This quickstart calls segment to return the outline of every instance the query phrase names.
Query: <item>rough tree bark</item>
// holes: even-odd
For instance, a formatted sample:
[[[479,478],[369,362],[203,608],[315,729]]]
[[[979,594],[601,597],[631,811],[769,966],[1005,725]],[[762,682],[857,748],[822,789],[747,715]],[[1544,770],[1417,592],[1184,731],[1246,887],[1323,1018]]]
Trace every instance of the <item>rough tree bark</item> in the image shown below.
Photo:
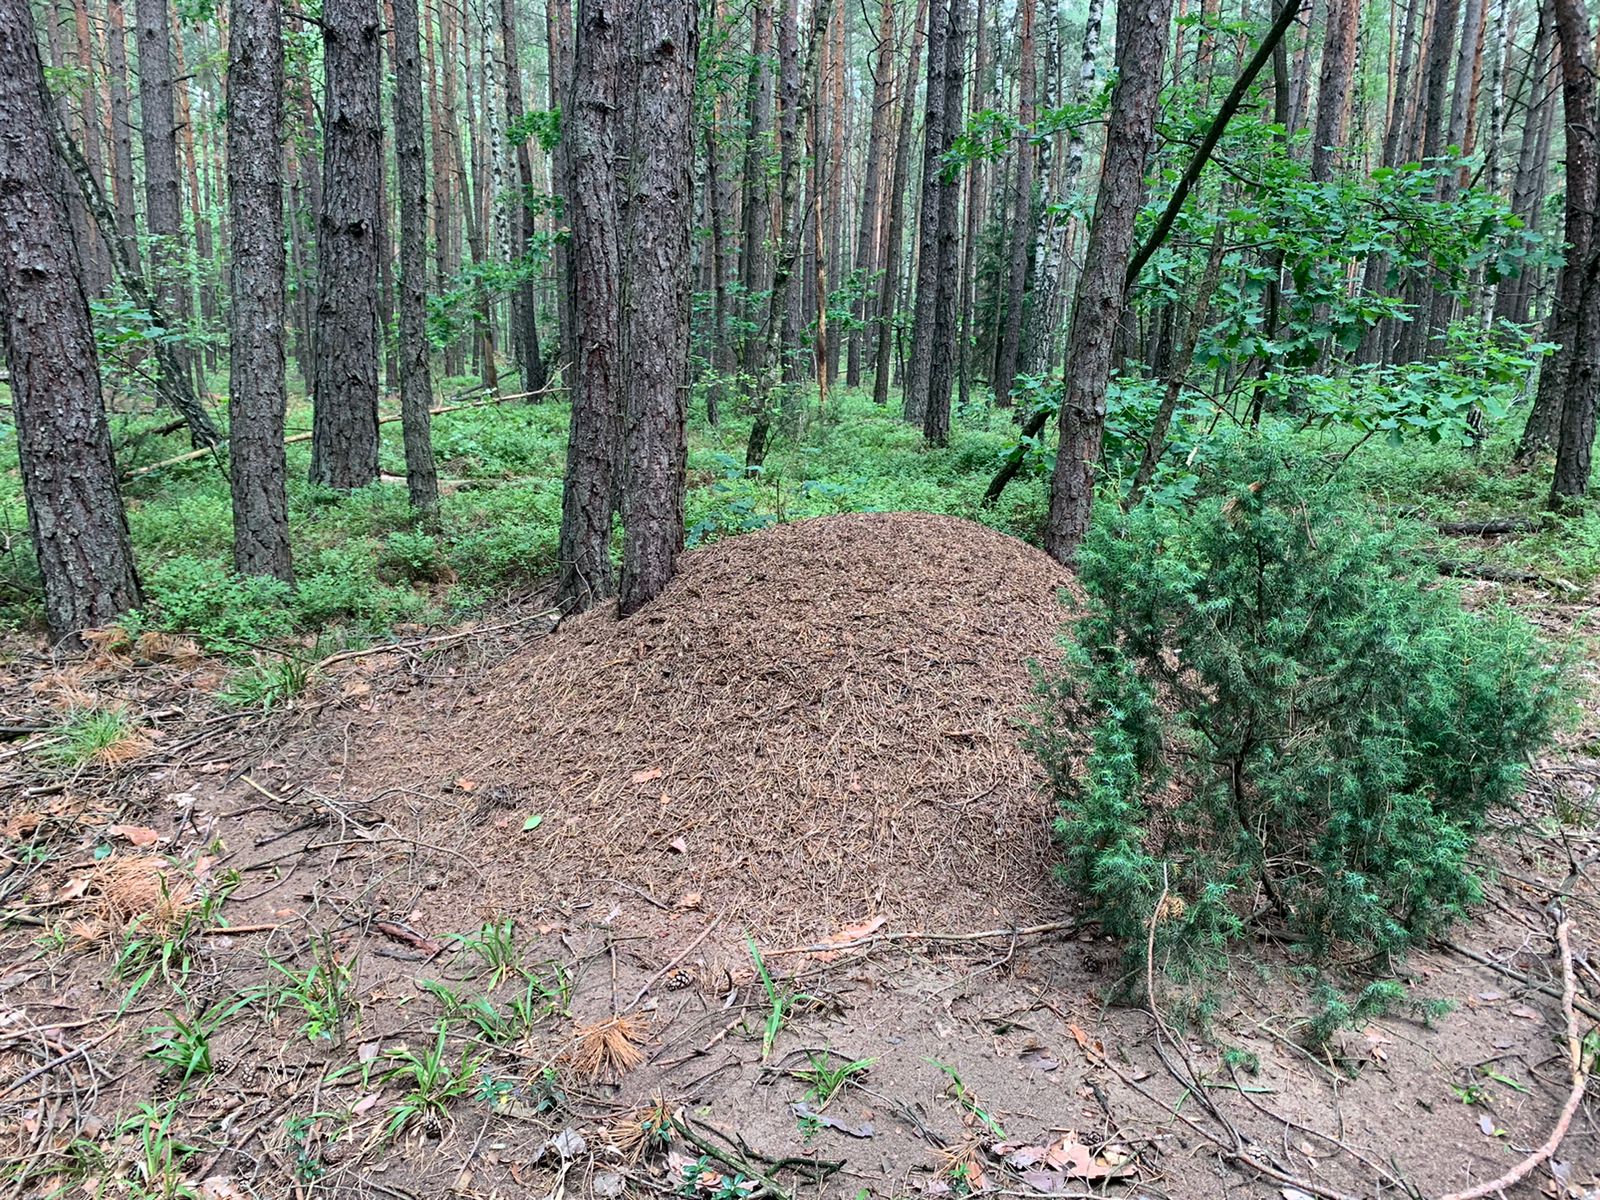
[[[377,6],[372,0],[326,0],[323,12],[325,78],[324,109],[324,168],[318,242],[318,289],[313,431],[310,476],[311,481],[344,492],[378,479],[378,219],[381,135],[380,52]]]
[[[1331,179],[1335,163],[1344,145],[1350,87],[1361,9],[1360,0],[1329,0],[1312,147],[1311,170],[1313,180],[1324,182]]]
[[[863,360],[873,329],[869,316],[868,289],[880,258],[878,240],[881,218],[881,187],[884,151],[889,136],[893,82],[893,54],[895,42],[895,0],[882,0],[879,19],[877,52],[873,69],[872,114],[864,166],[860,218],[856,240],[855,269],[861,290],[853,305],[855,325],[849,336],[846,364],[846,386],[855,387],[861,385]]]
[[[1035,156],[1031,126],[1036,118],[1035,103],[1036,72],[1034,42],[1035,0],[1019,0],[1020,37],[1018,79],[1018,120],[1022,127],[1016,139],[1017,164],[1010,255],[1006,285],[1006,314],[994,387],[995,404],[1009,407],[1012,403],[1011,393],[1018,369],[1024,323],[1027,268],[1032,245],[1033,187]]]
[[[618,183],[614,163],[620,141],[619,107],[623,99],[623,64],[634,0],[579,0],[571,111],[566,133],[570,174],[567,190],[572,242],[569,256],[575,285],[573,389],[559,547],[557,602],[566,611],[584,611],[616,593],[610,549],[620,416],[621,364],[619,360],[621,263],[619,241]]]
[[[122,0],[107,0],[107,25],[106,48],[107,61],[114,191],[117,233],[121,237],[129,261],[138,269],[140,258],[137,239],[135,187],[131,148],[133,131],[128,81],[126,18]]]
[[[625,617],[658,596],[672,578],[684,538],[692,194],[694,86],[698,48],[698,0],[637,0],[631,152],[626,221],[627,271],[622,312],[622,357],[626,374],[622,428],[622,513],[624,529],[619,612]]]
[[[1144,163],[1151,149],[1173,0],[1126,0],[1119,5],[1116,51],[1118,81],[1112,96],[1095,215],[1090,227],[1083,272],[1078,283],[1069,336],[1060,417],[1060,440],[1051,485],[1050,507],[1043,547],[1060,562],[1071,562],[1088,529],[1095,473],[1104,430],[1107,388],[1112,367],[1112,343],[1122,315],[1135,222],[1144,194]]]
[[[764,344],[764,335],[759,326],[758,294],[766,288],[766,234],[769,217],[769,203],[766,173],[774,83],[771,61],[773,0],[758,0],[753,10],[753,40],[746,101],[746,137],[742,181],[742,241],[740,271],[742,326],[740,364],[746,375],[755,373]]]
[[[940,161],[945,147],[946,64],[950,6],[956,0],[932,0],[927,17],[927,67],[921,195],[918,221],[917,258],[911,353],[902,400],[902,416],[909,422],[921,425],[926,410],[933,351],[934,326],[937,312],[940,260],[939,250],[940,198],[944,185]]]
[[[1535,401],[1518,445],[1518,458],[1527,461],[1556,444],[1571,389],[1568,381],[1580,339],[1579,318],[1593,230],[1594,202],[1600,170],[1595,133],[1595,87],[1590,67],[1587,9],[1577,0],[1555,0],[1554,19],[1562,66],[1562,93],[1566,135],[1565,260],[1558,277],[1554,303],[1544,331],[1545,339],[1559,348],[1543,361]]]
[[[942,446],[948,442],[951,414],[951,393],[960,356],[958,310],[960,285],[959,216],[961,189],[959,177],[951,177],[940,187],[937,244],[939,257],[930,367],[922,417],[924,437],[930,445]],[[967,0],[950,0],[946,48],[943,154],[948,153],[963,122],[965,36]]]
[[[427,243],[427,188],[424,151],[421,71],[417,0],[393,0],[395,43],[395,144],[400,225],[398,319],[398,362],[408,494],[411,505],[426,526],[437,525],[439,501],[436,465],[431,440],[431,384],[426,303]]]
[[[227,159],[232,238],[230,272],[230,458],[235,568],[240,574],[270,576],[292,582],[284,443],[285,405],[285,268],[281,138],[284,86],[281,0],[231,0],[229,11]]]
[[[0,293],[5,296],[3,329],[29,529],[43,580],[46,621],[53,637],[74,643],[80,631],[99,625],[141,602],[122,503],[118,492],[91,325],[65,198],[65,180],[53,147],[52,119],[29,0],[0,0],[0,159]]]
[[[901,284],[904,253],[905,200],[908,189],[916,86],[924,40],[928,0],[919,0],[906,71],[900,82],[900,106],[888,217],[885,236],[884,269],[880,284],[877,308],[877,341],[873,359],[874,371],[874,402],[881,407],[887,405],[891,376],[891,348],[895,338],[896,306]]]
[[[136,8],[140,118],[146,203],[146,233],[151,237],[150,261],[153,289],[168,314],[181,320],[189,312],[176,278],[182,264],[182,211],[177,159],[176,116],[167,0],[138,0]],[[187,368],[188,355],[180,351],[176,359]]]

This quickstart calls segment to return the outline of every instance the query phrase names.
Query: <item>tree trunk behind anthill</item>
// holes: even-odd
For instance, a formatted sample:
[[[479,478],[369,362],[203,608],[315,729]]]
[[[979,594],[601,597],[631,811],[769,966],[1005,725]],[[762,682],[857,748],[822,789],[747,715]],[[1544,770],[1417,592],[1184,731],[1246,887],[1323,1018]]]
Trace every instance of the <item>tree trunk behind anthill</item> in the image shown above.
[[[281,0],[231,0],[229,31],[227,158],[232,237],[230,275],[230,459],[235,567],[239,573],[292,581],[284,453],[285,395],[285,273],[281,138],[284,85]]]
[[[379,28],[375,0],[327,0],[323,12],[325,81],[322,209],[319,222],[315,398],[310,480],[342,492],[363,486],[378,478],[378,260],[381,117]]]
[[[614,162],[619,149],[624,55],[630,41],[633,0],[579,0],[571,115],[565,131],[571,175],[566,192],[572,237],[569,257],[575,285],[573,389],[559,547],[557,602],[568,611],[585,611],[616,592],[610,549],[620,421],[621,366],[618,345],[621,296],[618,187]]]
[[[922,417],[924,437],[932,445],[945,445],[948,441],[951,416],[951,397],[959,356],[958,302],[960,287],[959,223],[960,181],[952,177],[940,188],[937,248],[939,257],[930,366]],[[944,122],[941,159],[950,151],[962,121],[966,12],[968,0],[950,0],[946,48]]]
[[[873,70],[872,114],[863,175],[860,217],[856,240],[854,264],[860,291],[853,304],[854,325],[849,334],[846,363],[846,384],[850,387],[861,386],[862,367],[873,332],[868,294],[875,281],[873,275],[880,257],[878,235],[881,216],[881,195],[885,153],[890,127],[895,31],[895,0],[882,0],[879,19],[879,47]]]
[[[622,359],[626,375],[622,446],[622,511],[624,530],[619,612],[625,617],[656,597],[671,579],[684,538],[692,192],[694,85],[698,47],[697,0],[638,0],[632,152],[626,219],[627,272],[622,313]]]
[[[1006,313],[994,386],[995,404],[1011,407],[1013,386],[1018,371],[1026,305],[1024,295],[1029,257],[1032,251],[1033,187],[1035,156],[1031,126],[1035,118],[1035,75],[1034,30],[1035,0],[1020,0],[1020,58],[1018,70],[1019,123],[1022,127],[1016,139],[1017,164],[1010,253],[1006,285]]]
[[[146,201],[146,232],[152,240],[149,262],[155,291],[165,312],[180,321],[189,315],[185,289],[177,282],[182,263],[182,210],[177,158],[175,102],[167,0],[136,0],[140,121]],[[188,353],[180,348],[176,359],[187,369]]]
[[[1088,529],[1106,414],[1106,393],[1113,362],[1113,342],[1123,313],[1135,222],[1144,198],[1144,165],[1152,145],[1171,14],[1171,0],[1127,0],[1119,6],[1116,40],[1117,83],[1112,95],[1098,195],[1073,308],[1064,373],[1059,446],[1051,484],[1051,500],[1043,547],[1060,562],[1070,562]]]
[[[946,88],[945,83],[949,9],[953,0],[932,0],[927,17],[927,74],[921,195],[918,223],[917,253],[911,354],[902,402],[902,416],[909,422],[920,425],[925,415],[933,352],[940,260],[939,249],[940,195],[943,188],[941,164],[944,142]]]
[[[43,580],[46,621],[54,638],[69,639],[141,603],[124,513],[117,486],[91,325],[66,203],[65,180],[54,150],[42,68],[29,0],[0,0],[0,149],[0,291],[17,441],[30,532]]]
[[[898,90],[901,94],[893,172],[890,188],[890,204],[885,236],[884,267],[878,294],[876,348],[872,357],[874,373],[874,403],[886,406],[891,378],[891,353],[895,340],[896,308],[902,280],[906,199],[909,183],[912,131],[914,123],[915,81],[919,72],[928,0],[920,0],[914,24],[907,67]]]

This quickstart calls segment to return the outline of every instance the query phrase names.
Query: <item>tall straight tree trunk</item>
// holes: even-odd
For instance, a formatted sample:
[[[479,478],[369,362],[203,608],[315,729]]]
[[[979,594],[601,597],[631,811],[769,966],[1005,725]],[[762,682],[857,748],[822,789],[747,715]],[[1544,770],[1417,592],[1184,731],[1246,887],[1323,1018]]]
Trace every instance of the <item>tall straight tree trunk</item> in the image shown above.
[[[874,356],[874,403],[886,406],[891,379],[891,349],[895,339],[896,305],[900,290],[905,253],[904,242],[905,204],[909,181],[916,87],[927,24],[928,0],[919,0],[906,71],[900,84],[900,107],[888,219],[885,238],[884,269],[880,283],[878,306],[877,344]]]
[[[128,82],[126,47],[127,38],[124,8],[121,0],[107,0],[107,49],[109,106],[111,114],[113,176],[117,230],[123,241],[131,262],[137,266],[141,260],[137,236],[135,188],[131,148],[133,130]]]
[[[759,327],[760,293],[767,288],[767,231],[770,204],[766,176],[774,82],[771,61],[773,10],[772,0],[758,0],[752,11],[752,51],[746,98],[746,138],[742,182],[743,196],[740,276],[742,315],[741,367],[747,375],[756,372],[766,335]]]
[[[1335,162],[1344,145],[1350,95],[1350,87],[1362,6],[1360,0],[1328,0],[1328,11],[1312,147],[1311,170],[1313,180],[1325,182],[1331,179]]]
[[[825,252],[819,259],[819,281],[821,288],[818,306],[819,334],[822,338],[823,380],[829,387],[837,383],[841,353],[841,339],[827,336],[823,329],[830,298],[828,287],[843,283],[842,231],[844,226],[844,184],[849,113],[847,107],[845,82],[848,60],[848,10],[841,4],[835,8],[831,61],[829,119],[829,146],[826,177]]]
[[[172,46],[175,73],[173,90],[181,167],[185,182],[197,269],[198,310],[190,286],[184,286],[184,311],[200,313],[203,328],[216,317],[218,309],[212,272],[213,257],[211,229],[200,184],[190,92],[192,80],[184,60],[181,22],[176,26]],[[196,391],[202,393],[205,389],[201,354],[190,356],[195,375]],[[205,357],[207,366],[215,363],[215,353],[212,349]]]
[[[1540,226],[1549,152],[1557,106],[1554,101],[1555,91],[1548,84],[1554,40],[1553,26],[1547,5],[1541,5],[1535,42],[1530,54],[1524,87],[1528,94],[1524,110],[1524,119],[1510,201],[1512,212],[1522,219],[1528,229],[1537,232]],[[1525,265],[1514,278],[1501,281],[1496,292],[1494,318],[1521,324],[1529,321],[1535,271]]]
[[[548,384],[538,327],[538,305],[533,276],[525,261],[537,233],[535,215],[530,205],[534,186],[531,151],[524,139],[516,148],[517,174],[520,190],[509,209],[511,220],[511,252],[522,274],[512,292],[512,318],[518,329],[512,340],[520,349],[523,372],[523,391],[541,392]],[[506,111],[508,124],[520,119],[524,112],[522,83],[516,23],[517,0],[501,0],[500,6],[505,64]]]
[[[983,193],[987,164],[979,160],[968,164],[967,169],[959,306],[959,349],[958,384],[960,403],[964,409],[970,404],[975,358],[973,348],[981,217],[984,205]],[[987,0],[977,0],[975,22],[975,48],[970,110],[975,113],[982,111],[988,98],[986,92],[994,73],[992,69]]]
[[[1419,15],[1427,8],[1428,0],[1409,0],[1398,55],[1394,91],[1391,101],[1391,111],[1385,133],[1381,162],[1383,166],[1390,167],[1397,165],[1400,159],[1407,120],[1407,102],[1411,96],[1410,83],[1416,58],[1417,30]]]
[[[465,231],[471,224],[470,188],[461,147],[458,82],[459,59],[458,44],[459,25],[456,0],[438,0],[441,118],[448,184],[445,202],[457,219],[449,224],[448,277],[452,281],[462,266]],[[466,373],[463,338],[455,337],[444,347],[443,368],[449,377]],[[441,279],[441,290],[450,285]]]
[[[950,7],[954,0],[932,0],[927,17],[927,73],[921,194],[917,242],[917,262],[911,354],[901,413],[906,421],[920,425],[926,413],[937,307],[940,260],[938,239],[941,212],[940,197],[944,185],[941,160],[945,147],[946,64]]]
[[[173,72],[169,36],[170,27],[166,0],[138,0],[136,8],[139,62],[140,127],[144,156],[144,181],[146,196],[146,231],[152,240],[151,267],[155,292],[167,312],[180,321],[189,314],[178,279],[183,263],[181,193],[178,171]],[[179,351],[177,361],[187,370],[188,354]]]
[[[324,165],[319,233],[315,391],[310,480],[344,492],[374,482],[378,476],[378,284],[381,122],[379,25],[375,0],[326,0],[323,11],[324,67]]]
[[[80,632],[108,621],[141,602],[123,507],[118,491],[92,330],[66,203],[66,182],[53,147],[52,120],[29,0],[0,0],[0,149],[0,290],[17,444],[30,533],[42,577],[46,620],[53,638],[76,644]]]
[[[893,88],[896,0],[882,0],[878,25],[878,41],[873,70],[872,114],[864,163],[860,218],[856,239],[855,266],[860,292],[853,305],[855,325],[850,334],[846,359],[846,386],[859,387],[862,381],[862,367],[875,329],[868,312],[874,307],[868,300],[869,288],[881,282],[873,278],[880,259],[879,234],[882,225],[881,196],[885,149],[890,131]]]
[[[228,192],[233,234],[230,265],[230,460],[235,569],[242,575],[266,575],[292,583],[284,443],[285,405],[285,267],[281,131],[284,93],[282,0],[230,0],[227,91],[230,118],[227,123]]]
[[[1032,248],[1033,190],[1035,154],[1030,127],[1036,118],[1035,99],[1036,73],[1034,37],[1035,0],[1019,0],[1020,56],[1018,75],[1018,119],[1023,127],[1016,140],[1017,165],[1012,223],[1013,235],[1006,284],[1007,306],[994,389],[996,404],[1009,407],[1012,403],[1012,391],[1018,369],[1025,313],[1025,289],[1028,263]]]
[[[417,0],[393,0],[395,89],[393,102],[400,233],[397,355],[408,494],[411,506],[427,527],[437,525],[439,501],[436,465],[431,439],[431,384],[426,303],[427,248],[427,186],[424,156],[422,85]]]
[[[1151,150],[1171,14],[1171,0],[1123,0],[1119,5],[1116,42],[1118,81],[1112,95],[1098,195],[1074,306],[1064,371],[1064,387],[1060,411],[1060,440],[1051,485],[1050,507],[1043,547],[1060,562],[1069,563],[1087,533],[1106,414],[1106,394],[1113,363],[1113,344],[1124,309],[1134,226],[1144,198],[1144,164]]]
[[[73,0],[74,28],[77,52],[77,64],[81,77],[81,106],[83,153],[89,169],[98,187],[105,190],[106,182],[102,144],[102,120],[99,85],[100,73],[97,68],[86,0]],[[83,248],[85,289],[90,296],[102,296],[108,288],[111,275],[104,247],[98,238],[91,238]],[[105,230],[104,235],[115,236],[116,230]]]
[[[1048,248],[1036,277],[1036,298],[1029,312],[1030,330],[1023,342],[1027,354],[1025,372],[1036,377],[1045,374],[1057,353],[1061,312],[1066,287],[1067,245],[1074,231],[1074,217],[1055,217],[1045,239]],[[1086,104],[1097,81],[1104,0],[1089,0],[1079,65],[1071,95],[1072,105]],[[1057,202],[1067,204],[1075,193],[1086,153],[1082,125],[1072,127],[1056,190]]]
[[[566,132],[569,142],[568,214],[572,232],[571,263],[575,285],[573,389],[559,547],[557,602],[566,611],[584,611],[616,593],[611,554],[613,498],[617,478],[622,372],[619,350],[621,310],[620,210],[615,160],[625,132],[619,129],[626,49],[630,44],[634,0],[579,0],[570,121]]]
[[[922,413],[924,437],[930,445],[943,446],[949,441],[952,387],[959,358],[957,308],[960,285],[959,228],[960,178],[952,178],[940,189],[937,246],[939,257],[936,301],[927,394]],[[965,36],[967,0],[949,0],[946,49],[943,154],[948,153],[963,122]]]
[[[622,359],[626,375],[622,429],[622,511],[624,532],[618,611],[625,617],[658,596],[672,578],[684,538],[692,194],[694,87],[698,50],[698,0],[637,0],[630,168],[626,214],[627,271],[622,310]]]
[[[1556,445],[1562,428],[1563,412],[1573,390],[1569,382],[1582,334],[1579,320],[1593,232],[1593,203],[1600,172],[1593,122],[1595,118],[1594,82],[1590,76],[1589,36],[1586,9],[1576,0],[1558,0],[1553,11],[1562,67],[1562,89],[1566,139],[1565,256],[1557,284],[1554,305],[1545,325],[1544,338],[1559,348],[1543,360],[1535,399],[1519,442],[1518,457],[1526,461]]]

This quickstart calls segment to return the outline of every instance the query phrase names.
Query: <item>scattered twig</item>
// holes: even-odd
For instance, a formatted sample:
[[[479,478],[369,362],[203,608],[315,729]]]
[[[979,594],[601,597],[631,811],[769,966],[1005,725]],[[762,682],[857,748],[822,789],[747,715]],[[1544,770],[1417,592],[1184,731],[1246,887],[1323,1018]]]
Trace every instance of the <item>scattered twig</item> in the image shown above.
[[[795,946],[762,952],[767,959],[789,955],[832,953],[884,944],[903,942],[960,942],[1005,939],[1080,929],[1085,922],[1074,919],[1033,925],[962,933],[930,932],[907,932],[876,934],[848,941]]]
[[[1548,1138],[1521,1162],[1499,1177],[1463,1191],[1449,1193],[1441,1200],[1478,1200],[1499,1194],[1525,1178],[1555,1154],[1566,1134],[1585,1094],[1587,1078],[1581,1041],[1578,1033],[1575,998],[1576,984],[1570,940],[1570,919],[1562,915],[1557,925],[1556,940],[1561,952],[1563,972],[1562,1006],[1566,1021],[1568,1058],[1572,1081],[1571,1091]]]
[[[1443,948],[1485,966],[1499,974],[1549,996],[1561,998],[1562,992],[1553,986],[1541,982],[1501,964],[1487,956],[1451,941],[1440,940],[1438,944]],[[1600,1009],[1582,999],[1574,998],[1573,1002],[1576,1009],[1593,1020],[1600,1022]]]
[[[1439,532],[1454,536],[1495,537],[1537,532],[1546,528],[1547,518],[1498,517],[1479,520],[1463,520],[1439,522],[1434,526]]]
[[[361,649],[342,651],[328,656],[313,664],[313,671],[321,671],[334,664],[384,653],[401,653],[424,646],[466,639],[471,637],[505,631],[538,620],[559,616],[559,609],[548,609],[512,621],[490,626],[477,627],[401,642],[390,642]]]
[[[114,1027],[98,1037],[69,1050],[20,1077],[0,1090],[0,1099],[8,1095],[35,1079],[52,1071],[81,1056],[113,1036],[118,1030]]]
[[[648,979],[638,992],[629,1006],[630,1010],[636,1008],[649,990],[701,945],[723,921],[720,914],[680,952],[658,971]]]

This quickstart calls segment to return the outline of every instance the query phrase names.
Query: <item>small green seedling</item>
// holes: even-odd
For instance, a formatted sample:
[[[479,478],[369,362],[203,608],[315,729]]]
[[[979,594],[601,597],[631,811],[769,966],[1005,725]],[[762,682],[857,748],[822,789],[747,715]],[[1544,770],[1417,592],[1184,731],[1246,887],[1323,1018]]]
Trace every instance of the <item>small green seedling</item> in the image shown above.
[[[810,1066],[793,1072],[796,1077],[809,1085],[808,1097],[816,1101],[819,1112],[826,1108],[831,1099],[847,1086],[865,1075],[877,1060],[871,1058],[845,1061],[835,1064],[833,1051],[809,1052]]]

